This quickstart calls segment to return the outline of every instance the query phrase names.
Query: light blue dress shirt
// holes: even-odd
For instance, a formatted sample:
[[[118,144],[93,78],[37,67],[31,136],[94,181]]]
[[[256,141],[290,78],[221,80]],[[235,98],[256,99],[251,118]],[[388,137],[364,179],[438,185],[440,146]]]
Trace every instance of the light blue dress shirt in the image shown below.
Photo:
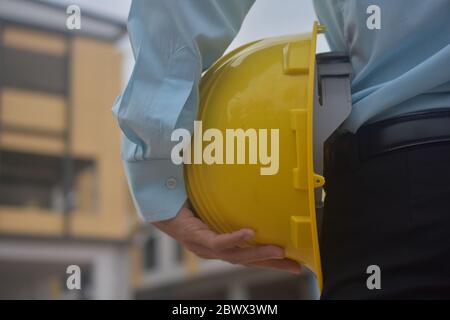
[[[122,155],[129,184],[138,212],[145,221],[158,221],[174,217],[187,199],[184,182],[183,167],[172,164],[170,154],[174,143],[170,141],[171,132],[177,128],[186,128],[191,130],[197,113],[198,97],[198,87],[202,72],[221,56],[236,35],[254,0],[134,0],[129,16],[128,28],[136,62],[131,79],[123,93],[117,100],[113,109],[123,133]],[[352,83],[353,108],[350,116],[345,123],[345,127],[354,132],[364,123],[410,112],[433,108],[450,108],[450,0],[315,0],[314,5],[319,18],[327,27],[327,39],[333,51],[348,52],[355,73]],[[371,5],[378,5],[381,10],[381,29],[370,30],[367,26],[367,8]]]

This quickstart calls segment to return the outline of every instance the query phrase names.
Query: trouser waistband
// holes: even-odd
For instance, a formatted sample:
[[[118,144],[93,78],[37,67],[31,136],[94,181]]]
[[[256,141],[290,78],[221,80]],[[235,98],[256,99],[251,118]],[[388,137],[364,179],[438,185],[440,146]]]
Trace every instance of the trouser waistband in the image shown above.
[[[345,170],[351,170],[356,168],[361,163],[390,152],[400,151],[404,149],[417,147],[437,143],[450,142],[450,109],[442,109],[438,110],[426,111],[408,114],[366,125],[362,127],[354,134],[347,132],[335,132],[327,141],[324,146],[325,168],[325,177],[332,169]]]

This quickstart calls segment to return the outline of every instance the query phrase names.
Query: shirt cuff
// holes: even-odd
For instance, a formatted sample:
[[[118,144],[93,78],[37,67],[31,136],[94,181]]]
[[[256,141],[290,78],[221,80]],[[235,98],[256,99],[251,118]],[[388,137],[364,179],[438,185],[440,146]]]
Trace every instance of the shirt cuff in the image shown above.
[[[181,209],[187,198],[182,165],[176,165],[169,159],[155,159],[157,160],[129,161],[124,161],[125,170],[128,180],[129,187],[138,213],[145,222],[155,222],[174,218]]]

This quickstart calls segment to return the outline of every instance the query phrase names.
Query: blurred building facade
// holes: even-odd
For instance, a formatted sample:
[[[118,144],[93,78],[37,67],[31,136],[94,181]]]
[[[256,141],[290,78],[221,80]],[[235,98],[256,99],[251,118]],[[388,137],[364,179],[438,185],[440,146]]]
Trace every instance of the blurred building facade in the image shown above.
[[[123,22],[84,12],[81,30],[67,30],[66,25],[67,14],[64,7],[31,0],[0,0],[0,298],[5,299],[219,299],[312,298],[317,295],[314,281],[309,273],[296,276],[282,273],[238,267],[216,261],[203,261],[186,252],[173,240],[148,226],[141,225],[136,217],[127,187],[120,159],[120,134],[111,112],[111,106],[122,85],[122,53],[116,43],[127,35]],[[67,266],[78,265],[81,270],[81,290],[67,288]]]
[[[0,233],[0,296],[4,298],[60,298],[64,296],[78,298],[126,298],[131,296],[128,269],[129,237],[132,223],[130,203],[120,162],[119,134],[111,115],[111,105],[121,86],[121,55],[115,47],[114,40],[126,33],[123,24],[96,16],[88,16],[80,32],[72,32],[66,28],[66,11],[62,8],[31,1],[2,1],[0,9]],[[65,290],[65,272],[68,265],[80,265],[86,290],[69,292]]]

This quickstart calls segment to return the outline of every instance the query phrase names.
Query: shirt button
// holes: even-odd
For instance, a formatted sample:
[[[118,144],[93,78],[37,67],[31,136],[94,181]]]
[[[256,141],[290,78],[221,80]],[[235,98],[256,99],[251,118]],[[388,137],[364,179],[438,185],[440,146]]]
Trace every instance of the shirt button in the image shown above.
[[[175,189],[177,184],[177,180],[174,178],[168,178],[166,181],[166,187],[169,189]]]

